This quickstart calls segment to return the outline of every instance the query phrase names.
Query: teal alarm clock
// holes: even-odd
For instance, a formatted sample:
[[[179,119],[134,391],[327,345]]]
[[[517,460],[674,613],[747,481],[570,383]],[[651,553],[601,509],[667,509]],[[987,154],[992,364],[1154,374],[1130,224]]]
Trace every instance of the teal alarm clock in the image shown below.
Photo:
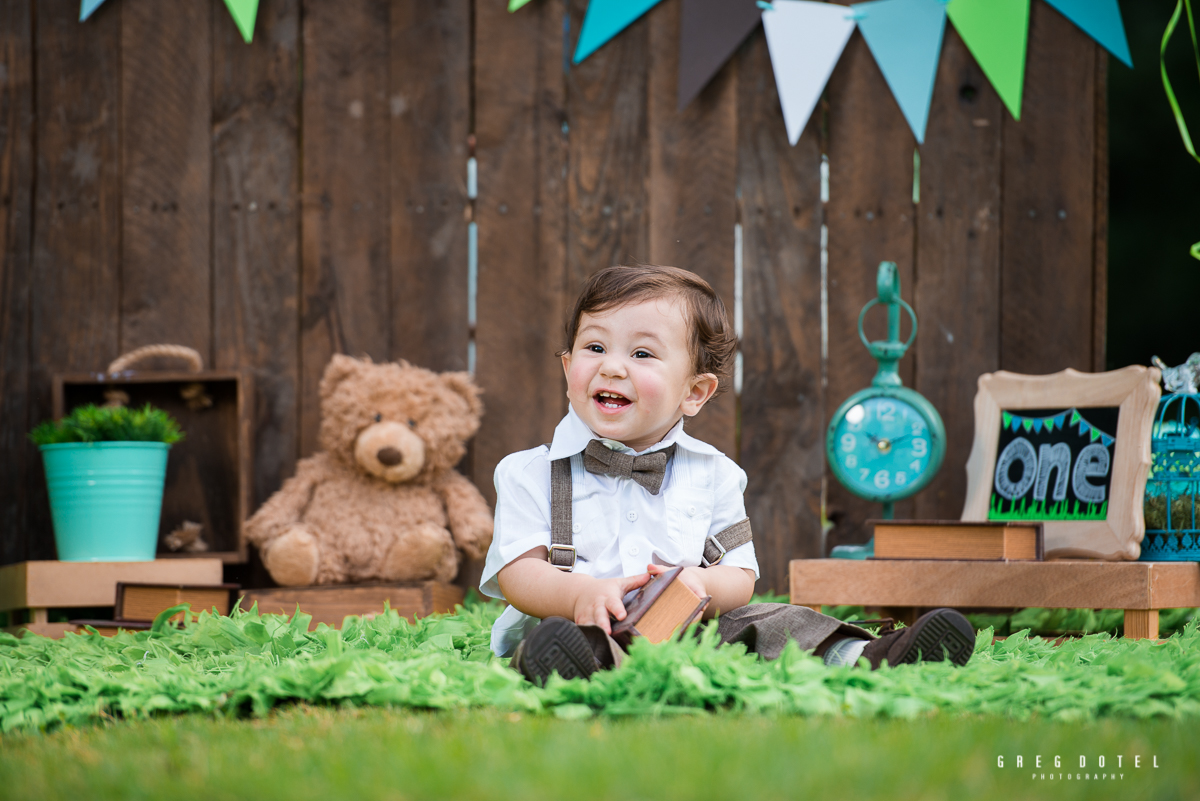
[[[912,308],[901,299],[899,277],[894,262],[882,262],[879,267],[877,277],[877,296],[866,304],[859,316],[858,331],[861,341],[878,363],[878,370],[870,386],[855,393],[840,405],[830,420],[826,440],[826,456],[831,470],[840,483],[856,496],[883,504],[882,518],[893,518],[895,501],[909,497],[928,485],[941,466],[945,453],[945,427],[934,405],[914,390],[903,386],[896,366],[917,335],[917,320]],[[869,342],[862,327],[867,311],[878,304],[888,310],[888,340]],[[873,555],[873,541],[866,546],[840,546],[834,549],[832,556],[846,558],[864,558]],[[906,343],[899,340],[900,309],[907,311],[912,323],[912,331]]]

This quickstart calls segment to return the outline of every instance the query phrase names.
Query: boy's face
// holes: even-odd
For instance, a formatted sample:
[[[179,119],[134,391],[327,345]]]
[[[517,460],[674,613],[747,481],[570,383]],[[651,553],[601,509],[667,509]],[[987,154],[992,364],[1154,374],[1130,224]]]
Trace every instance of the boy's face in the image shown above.
[[[572,350],[562,357],[568,385],[568,398],[577,415],[599,436],[618,441],[639,452],[661,440],[683,415],[694,416],[717,389],[717,378],[711,374],[694,375],[692,358],[688,346],[688,319],[685,307],[678,299],[667,297],[620,306],[595,314],[583,314]]]

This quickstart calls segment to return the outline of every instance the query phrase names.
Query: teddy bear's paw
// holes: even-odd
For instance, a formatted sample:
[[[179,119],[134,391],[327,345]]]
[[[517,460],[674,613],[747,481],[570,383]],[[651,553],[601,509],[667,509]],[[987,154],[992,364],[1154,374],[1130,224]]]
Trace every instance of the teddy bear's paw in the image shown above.
[[[320,551],[316,538],[304,526],[294,526],[272,542],[264,555],[264,564],[274,580],[282,586],[304,586],[314,584],[317,577]]]
[[[453,561],[457,570],[457,561],[456,549],[448,531],[444,527],[426,522],[405,529],[395,540],[383,558],[380,568],[381,577],[388,581],[410,581],[434,578],[440,580],[448,560]]]

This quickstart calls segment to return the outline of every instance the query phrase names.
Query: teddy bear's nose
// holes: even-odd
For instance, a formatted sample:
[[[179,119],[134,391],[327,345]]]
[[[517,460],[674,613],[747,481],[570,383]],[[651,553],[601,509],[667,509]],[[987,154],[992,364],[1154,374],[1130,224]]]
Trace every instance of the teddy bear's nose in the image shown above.
[[[398,450],[391,447],[385,447],[377,452],[377,458],[380,463],[389,467],[400,464],[403,460],[403,454]]]

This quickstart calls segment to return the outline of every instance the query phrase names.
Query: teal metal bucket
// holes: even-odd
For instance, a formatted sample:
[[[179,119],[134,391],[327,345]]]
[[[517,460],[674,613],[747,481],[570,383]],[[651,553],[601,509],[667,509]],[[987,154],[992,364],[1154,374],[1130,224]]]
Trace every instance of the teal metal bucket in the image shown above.
[[[47,482],[58,557],[62,561],[149,561],[155,558],[169,444],[158,442],[98,442],[53,444],[41,446]]]

